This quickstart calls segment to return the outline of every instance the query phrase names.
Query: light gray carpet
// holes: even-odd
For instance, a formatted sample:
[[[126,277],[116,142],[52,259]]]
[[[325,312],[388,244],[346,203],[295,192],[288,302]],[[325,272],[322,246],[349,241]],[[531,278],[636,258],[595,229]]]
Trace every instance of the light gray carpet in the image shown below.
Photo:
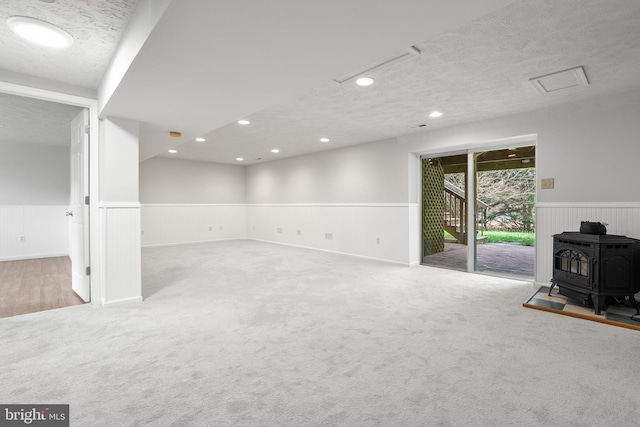
[[[143,249],[144,303],[106,308],[87,305],[0,319],[0,403],[69,403],[73,426],[508,426],[636,426],[640,419],[638,365],[640,358],[640,334],[634,331],[521,307],[535,289],[528,283],[426,267],[410,268],[333,254],[250,241],[228,242]]]

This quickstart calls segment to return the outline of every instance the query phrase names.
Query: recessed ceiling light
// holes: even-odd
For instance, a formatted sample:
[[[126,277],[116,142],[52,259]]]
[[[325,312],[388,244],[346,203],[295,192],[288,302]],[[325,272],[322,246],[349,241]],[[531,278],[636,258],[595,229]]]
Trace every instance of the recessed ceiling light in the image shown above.
[[[200,142],[205,142],[206,140],[205,138],[199,137],[195,139],[195,141]]]
[[[173,149],[168,150],[168,152],[172,154],[178,153],[177,152],[177,150]]]
[[[181,132],[175,131],[171,131],[170,130],[169,135],[174,138],[178,138],[182,136]]]
[[[239,120],[236,122],[241,125],[249,125],[250,123],[250,121],[243,119]]]
[[[28,41],[42,46],[61,49],[71,46],[73,42],[72,36],[64,30],[48,22],[33,18],[22,16],[12,16],[7,19],[7,24],[12,31],[19,36]]]
[[[238,157],[234,160],[238,161],[242,161],[245,160],[241,157]]]
[[[281,151],[278,149],[272,149],[271,152],[274,153],[278,153]]]
[[[321,143],[322,142],[326,142],[325,143],[330,141],[330,139],[328,138],[320,138]]]
[[[356,84],[360,86],[369,86],[373,84],[374,83],[374,79],[370,77],[361,77],[356,80]]]
[[[438,111],[434,111],[428,115],[432,118],[437,118],[442,116],[444,114]]]

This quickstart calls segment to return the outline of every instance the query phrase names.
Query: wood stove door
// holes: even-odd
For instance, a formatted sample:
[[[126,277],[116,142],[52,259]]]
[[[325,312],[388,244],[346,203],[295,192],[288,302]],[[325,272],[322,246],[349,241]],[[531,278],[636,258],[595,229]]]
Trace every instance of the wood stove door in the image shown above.
[[[553,246],[555,250],[554,259],[553,280],[556,282],[561,282],[566,284],[573,285],[586,291],[590,291],[592,288],[593,266],[591,261],[593,258],[592,250],[587,252],[577,247],[560,243]]]

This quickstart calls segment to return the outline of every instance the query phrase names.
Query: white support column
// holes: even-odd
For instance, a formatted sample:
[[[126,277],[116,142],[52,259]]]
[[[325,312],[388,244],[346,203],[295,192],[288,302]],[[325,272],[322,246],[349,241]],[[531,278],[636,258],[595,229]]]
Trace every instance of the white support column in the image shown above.
[[[467,271],[474,272],[476,264],[476,219],[475,215],[476,203],[476,180],[475,153],[469,151],[467,162],[467,216],[466,220],[467,226],[467,247],[468,251],[467,256]]]
[[[100,122],[100,173],[99,181],[100,187],[99,214],[101,242],[100,253],[101,263],[102,305],[142,300],[141,279],[140,207],[138,191],[138,134],[139,126],[138,122],[119,118],[108,117]]]

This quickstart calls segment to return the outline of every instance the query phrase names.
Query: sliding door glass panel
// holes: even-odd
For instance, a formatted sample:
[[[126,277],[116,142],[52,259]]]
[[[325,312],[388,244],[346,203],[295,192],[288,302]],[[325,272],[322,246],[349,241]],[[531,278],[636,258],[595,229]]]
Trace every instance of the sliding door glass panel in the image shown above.
[[[476,188],[476,256],[475,271],[530,280],[534,277],[535,248],[534,227],[535,184],[535,146],[515,148],[508,148],[478,153],[476,160],[475,184]]]
[[[467,244],[466,221],[467,211],[465,201],[466,194],[467,154],[451,156],[423,158],[422,164],[422,264],[458,270],[467,271]]]

